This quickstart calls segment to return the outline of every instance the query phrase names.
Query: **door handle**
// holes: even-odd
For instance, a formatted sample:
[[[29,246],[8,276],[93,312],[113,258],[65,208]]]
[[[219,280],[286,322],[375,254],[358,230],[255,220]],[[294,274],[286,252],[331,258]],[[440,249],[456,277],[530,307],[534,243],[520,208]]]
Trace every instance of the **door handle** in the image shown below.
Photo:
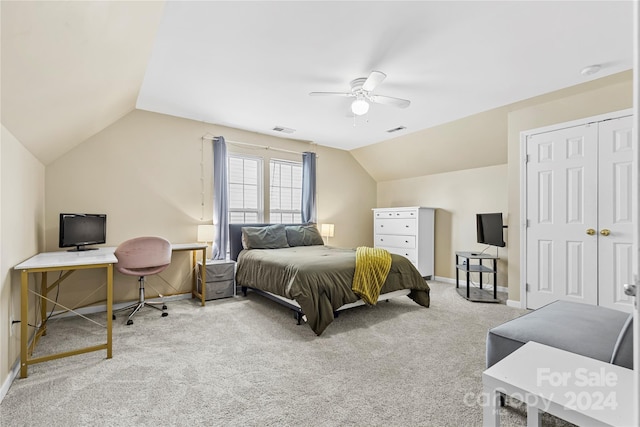
[[[636,296],[637,294],[637,286],[634,284],[625,284],[623,285],[624,289],[624,293],[629,296]]]
[[[591,235],[593,235],[597,232],[594,229],[590,228],[586,230],[586,234]]]
[[[600,232],[601,235],[605,236],[609,236],[610,234],[610,230],[608,229],[602,229]]]

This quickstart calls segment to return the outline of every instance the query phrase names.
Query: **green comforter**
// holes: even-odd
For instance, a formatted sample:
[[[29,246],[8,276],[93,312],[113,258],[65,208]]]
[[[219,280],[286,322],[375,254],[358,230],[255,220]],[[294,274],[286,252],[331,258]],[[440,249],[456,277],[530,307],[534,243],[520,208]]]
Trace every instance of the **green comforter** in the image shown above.
[[[297,301],[307,318],[307,322],[316,334],[320,335],[333,320],[335,311],[343,305],[355,302],[360,298],[351,290],[355,267],[355,250],[319,246],[305,246],[277,249],[261,249],[243,250],[238,257],[236,277],[237,284],[266,291]],[[430,302],[428,284],[409,260],[401,256],[392,254],[392,266],[380,293],[384,293],[402,289],[411,289],[410,297],[419,304],[428,307]]]

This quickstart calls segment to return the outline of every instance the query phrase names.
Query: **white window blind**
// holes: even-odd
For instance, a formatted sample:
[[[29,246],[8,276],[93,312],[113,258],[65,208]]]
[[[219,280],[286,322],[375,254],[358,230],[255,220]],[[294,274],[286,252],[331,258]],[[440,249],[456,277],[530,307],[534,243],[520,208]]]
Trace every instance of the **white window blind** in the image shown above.
[[[262,164],[262,159],[254,157],[234,155],[228,155],[228,162],[229,186],[229,223],[258,223],[263,221],[263,215]]]
[[[270,223],[301,223],[301,218],[302,176],[302,163],[279,160],[270,160]]]

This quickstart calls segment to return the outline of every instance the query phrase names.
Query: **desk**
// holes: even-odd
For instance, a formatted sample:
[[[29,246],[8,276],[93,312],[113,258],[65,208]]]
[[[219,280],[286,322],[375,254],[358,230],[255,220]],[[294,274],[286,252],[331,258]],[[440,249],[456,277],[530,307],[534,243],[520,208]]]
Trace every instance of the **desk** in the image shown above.
[[[483,411],[483,426],[498,426],[500,421],[499,412],[499,393],[514,397],[527,405],[527,426],[539,426],[541,410],[578,425],[591,426],[633,426],[635,408],[633,384],[634,371],[628,369],[531,341],[526,344],[483,372],[482,377],[484,392],[488,398]]]
[[[20,370],[21,378],[26,378],[28,365],[99,350],[107,350],[107,358],[112,358],[112,314],[113,292],[113,264],[117,263],[117,259],[114,254],[115,248],[101,248],[96,250],[73,252],[64,251],[40,253],[15,266],[14,269],[21,271],[21,350],[20,354],[21,362]],[[76,270],[105,268],[107,276],[107,328],[107,338],[106,343],[41,357],[31,358],[32,353],[40,337],[46,334],[46,302],[47,294],[56,287]],[[40,295],[41,301],[41,326],[37,329],[31,349],[28,349],[28,273],[38,273],[39,271],[41,275]],[[67,270],[61,277],[50,285],[47,284],[47,273],[50,272]]]
[[[206,254],[208,246],[206,243],[185,243],[181,244],[172,244],[172,251],[192,251],[192,298],[200,298],[201,302],[201,306],[205,306],[205,297],[206,291],[204,286],[201,293],[198,291],[197,286],[196,268],[197,264],[197,252],[202,250],[202,260],[206,260]],[[201,279],[202,283],[206,283],[206,269],[201,269]]]

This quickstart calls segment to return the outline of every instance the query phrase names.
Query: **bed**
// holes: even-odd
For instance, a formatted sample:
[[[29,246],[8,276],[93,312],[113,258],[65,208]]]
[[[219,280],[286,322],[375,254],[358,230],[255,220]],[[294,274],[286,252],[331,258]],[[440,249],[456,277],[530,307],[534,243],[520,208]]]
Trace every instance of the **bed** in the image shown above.
[[[293,310],[299,322],[303,317],[316,334],[320,335],[334,319],[338,312],[364,303],[351,289],[355,270],[356,250],[325,246],[314,225],[288,224],[230,224],[229,230],[230,252],[231,259],[237,261],[236,282],[244,294],[250,289]],[[384,300],[400,296],[408,296],[420,305],[429,308],[430,301],[428,284],[415,267],[407,258],[391,253],[391,265],[377,300]],[[281,231],[284,227],[288,239],[282,240]],[[274,228],[278,228],[278,237],[269,234]]]

